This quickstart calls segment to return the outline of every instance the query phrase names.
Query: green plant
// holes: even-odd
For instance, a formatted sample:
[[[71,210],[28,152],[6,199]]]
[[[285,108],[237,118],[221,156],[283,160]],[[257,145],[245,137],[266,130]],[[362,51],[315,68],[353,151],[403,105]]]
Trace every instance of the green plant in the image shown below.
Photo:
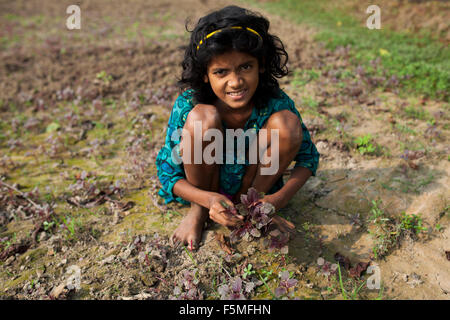
[[[55,223],[53,220],[52,222],[44,221],[43,223],[44,231],[47,231],[51,229],[55,224]]]
[[[346,299],[347,301],[347,293],[343,285],[342,276],[340,266],[340,264],[336,264],[338,265],[338,267],[339,283],[342,295],[345,301]]]
[[[372,143],[372,136],[369,134],[366,135],[361,137],[356,138],[355,140],[356,148],[362,155],[366,154],[370,154],[374,153],[376,149],[374,145]]]
[[[423,225],[422,218],[418,215],[413,214],[409,215],[403,212],[400,219],[395,219],[391,217],[387,217],[385,212],[380,208],[381,200],[378,201],[372,200],[371,216],[369,218],[370,226],[368,229],[369,234],[376,240],[372,250],[375,259],[378,259],[386,255],[391,249],[397,245],[399,240],[403,236],[413,233],[415,235],[427,230]]]
[[[68,239],[73,239],[75,236],[75,219],[72,217],[67,217],[63,216],[62,219],[66,233]]]
[[[382,203],[381,200],[376,201],[372,200],[372,207],[370,211],[371,215],[369,218],[370,225],[368,229],[369,234],[375,239],[375,243],[372,249],[373,254],[375,259],[378,259],[384,256],[396,245],[401,232],[400,231],[400,225],[393,219],[387,217],[384,211],[379,207]]]
[[[278,299],[276,295],[274,293],[270,288],[267,283],[266,280],[264,280],[260,274],[260,279],[263,283],[265,287],[272,297],[272,299],[276,300]]]
[[[103,81],[107,86],[113,79],[114,78],[110,75],[108,75],[104,70],[96,74],[96,78]]]
[[[188,250],[187,246],[183,246],[184,249],[186,253],[189,257],[195,266],[198,267],[198,265],[196,261],[193,257],[190,251],[193,249],[191,244],[191,248],[192,249]]]
[[[428,229],[424,227],[423,228],[423,223],[422,219],[419,215],[413,214],[409,215],[404,212],[403,211],[400,223],[400,228],[404,231],[413,231],[415,235],[416,234],[417,234]]]
[[[256,273],[255,270],[252,270],[252,264],[248,264],[246,268],[244,270],[243,278],[246,279],[247,277],[252,275]]]
[[[370,212],[372,214],[370,218],[371,221],[376,223],[378,219],[386,220],[388,219],[384,218],[384,211],[380,208],[378,207],[381,205],[382,201],[380,200],[373,200],[371,201],[372,205]]]
[[[8,238],[7,240],[3,242],[3,239],[2,242],[4,243],[0,243],[0,250],[3,246],[3,250],[7,250],[10,246],[16,242],[17,237],[15,232],[14,231],[12,238]]]
[[[273,270],[269,270],[271,271],[263,269],[262,268],[261,272],[264,277],[263,276],[264,281],[268,282],[266,281],[268,281],[270,276],[273,274]]]

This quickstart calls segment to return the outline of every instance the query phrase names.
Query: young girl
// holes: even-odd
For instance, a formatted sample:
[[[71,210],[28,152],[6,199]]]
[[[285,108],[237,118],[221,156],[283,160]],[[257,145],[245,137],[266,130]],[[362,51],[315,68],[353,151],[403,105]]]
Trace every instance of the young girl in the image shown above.
[[[156,164],[162,188],[159,192],[166,202],[177,201],[191,206],[189,211],[171,237],[174,243],[195,246],[199,244],[205,222],[209,218],[225,226],[236,226],[244,217],[230,213],[223,204],[232,207],[251,186],[265,194],[262,201],[271,203],[276,209],[284,207],[311,175],[315,175],[319,160],[319,154],[293,102],[280,88],[276,79],[288,74],[287,65],[288,56],[280,39],[268,33],[269,21],[260,15],[236,6],[229,6],[202,17],[194,29],[182,63],[183,70],[179,85],[184,91],[176,100],[169,120],[165,143],[157,157]],[[202,153],[208,145],[203,137],[208,130],[219,130],[223,133],[228,129],[254,129],[258,134],[258,140],[267,139],[266,159],[272,152],[278,152],[278,170],[272,175],[263,175],[262,170],[272,165],[259,156],[257,163],[237,161],[236,150],[233,163],[224,160],[219,164],[195,160],[193,150],[200,145]],[[283,183],[282,174],[293,160],[296,164],[287,182]],[[273,129],[277,130],[279,140],[271,141],[272,135],[268,134]],[[182,129],[181,139],[175,132]],[[246,152],[248,157],[249,144],[245,144]]]

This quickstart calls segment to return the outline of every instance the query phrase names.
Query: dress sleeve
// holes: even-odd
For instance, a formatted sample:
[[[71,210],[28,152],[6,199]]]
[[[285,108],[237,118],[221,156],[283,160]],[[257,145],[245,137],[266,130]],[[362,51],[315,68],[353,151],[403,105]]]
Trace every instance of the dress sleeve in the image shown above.
[[[157,174],[162,186],[158,193],[165,201],[165,203],[176,201],[186,204],[189,202],[173,194],[173,188],[176,182],[186,178],[183,166],[174,156],[179,155],[179,147],[181,132],[179,136],[172,140],[172,134],[178,130],[183,128],[188,114],[193,109],[191,93],[187,91],[179,96],[176,100],[172,109],[167,128],[165,143],[159,152],[156,161]]]
[[[294,159],[296,162],[294,167],[305,167],[311,171],[313,176],[315,176],[318,167],[320,154],[317,150],[315,144],[311,140],[310,134],[308,130],[300,117],[303,135],[302,143],[300,149]]]

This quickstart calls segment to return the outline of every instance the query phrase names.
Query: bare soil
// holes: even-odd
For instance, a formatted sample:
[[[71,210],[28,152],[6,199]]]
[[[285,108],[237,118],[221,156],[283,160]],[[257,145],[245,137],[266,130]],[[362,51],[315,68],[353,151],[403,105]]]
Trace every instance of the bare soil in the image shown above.
[[[281,86],[295,102],[321,154],[320,169],[280,213],[295,224],[297,232],[290,241],[288,254],[270,251],[263,239],[229,247],[218,240],[217,234],[229,235],[229,230],[214,224],[207,225],[202,246],[196,251],[171,247],[167,240],[189,207],[176,204],[162,205],[156,194],[158,184],[154,159],[163,142],[172,104],[178,93],[175,85],[188,35],[185,29],[186,16],[194,22],[205,13],[229,4],[225,1],[189,0],[173,2],[136,0],[131,3],[120,1],[81,1],[82,30],[65,29],[67,1],[0,1],[0,37],[2,41],[0,69],[0,104],[2,134],[0,141],[0,178],[16,190],[0,185],[0,298],[5,299],[161,299],[180,298],[219,299],[223,296],[218,288],[240,277],[248,288],[243,294],[250,299],[270,299],[280,283],[279,273],[287,269],[298,282],[291,290],[296,298],[345,299],[335,275],[328,277],[317,261],[319,257],[334,264],[337,253],[348,258],[352,267],[364,261],[379,267],[383,289],[362,288],[358,297],[362,299],[448,299],[450,292],[449,252],[450,248],[449,191],[449,104],[401,93],[396,87],[381,88],[354,63],[347,47],[331,51],[313,40],[315,31],[312,27],[290,23],[287,19],[244,4],[270,18],[272,31],[282,39],[289,53],[291,74],[280,81]],[[400,222],[403,213],[420,215],[425,230],[419,233],[404,232],[381,258],[373,255],[377,240],[373,220],[374,200],[386,216]],[[402,6],[397,6],[401,17],[411,23],[412,30],[427,25],[441,35],[448,31],[447,14],[441,12],[433,23],[438,4],[408,4],[412,18]],[[362,155],[355,145],[355,138],[371,134],[376,152]],[[78,266],[81,276],[81,287],[74,288],[69,285],[71,266]],[[320,69],[320,76],[299,83],[298,71]],[[368,273],[358,280],[346,276],[347,291],[368,278]],[[29,200],[38,205],[56,203],[56,207],[41,214]],[[250,263],[255,273],[243,276]],[[386,22],[397,18],[390,10]],[[265,275],[271,293],[260,279]],[[40,193],[29,193],[36,185]],[[339,76],[350,72],[354,77]]]

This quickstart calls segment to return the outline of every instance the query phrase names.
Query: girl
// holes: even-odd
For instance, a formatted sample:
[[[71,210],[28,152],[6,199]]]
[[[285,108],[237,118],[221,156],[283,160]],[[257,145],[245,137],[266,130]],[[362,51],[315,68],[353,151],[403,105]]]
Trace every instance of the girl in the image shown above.
[[[271,203],[277,210],[284,207],[311,175],[315,175],[319,159],[319,154],[293,102],[280,88],[277,79],[288,74],[287,66],[288,56],[280,39],[268,33],[269,21],[260,15],[236,6],[229,6],[202,17],[192,32],[182,65],[183,70],[179,85],[184,91],[176,100],[169,120],[165,144],[158,154],[156,164],[162,188],[159,192],[166,202],[177,201],[191,206],[189,211],[171,237],[172,242],[198,246],[206,218],[226,226],[235,226],[241,222],[243,216],[231,214],[223,205],[234,207],[233,202],[238,202],[241,194],[246,194],[250,186],[265,194],[262,201]],[[248,159],[243,163],[234,156],[234,162],[209,163],[193,159],[196,145],[203,152],[208,145],[203,137],[208,130],[219,130],[223,133],[228,129],[256,129],[258,142],[267,138],[267,148],[263,157],[258,157],[257,163],[249,163]],[[278,155],[278,169],[273,175],[263,175],[263,170],[272,164],[265,161],[273,152]],[[281,176],[292,161],[297,162],[285,185]],[[273,142],[270,133],[272,129],[277,130],[279,140]],[[249,144],[245,144],[245,150],[248,157]],[[182,128],[182,135],[173,134]]]

